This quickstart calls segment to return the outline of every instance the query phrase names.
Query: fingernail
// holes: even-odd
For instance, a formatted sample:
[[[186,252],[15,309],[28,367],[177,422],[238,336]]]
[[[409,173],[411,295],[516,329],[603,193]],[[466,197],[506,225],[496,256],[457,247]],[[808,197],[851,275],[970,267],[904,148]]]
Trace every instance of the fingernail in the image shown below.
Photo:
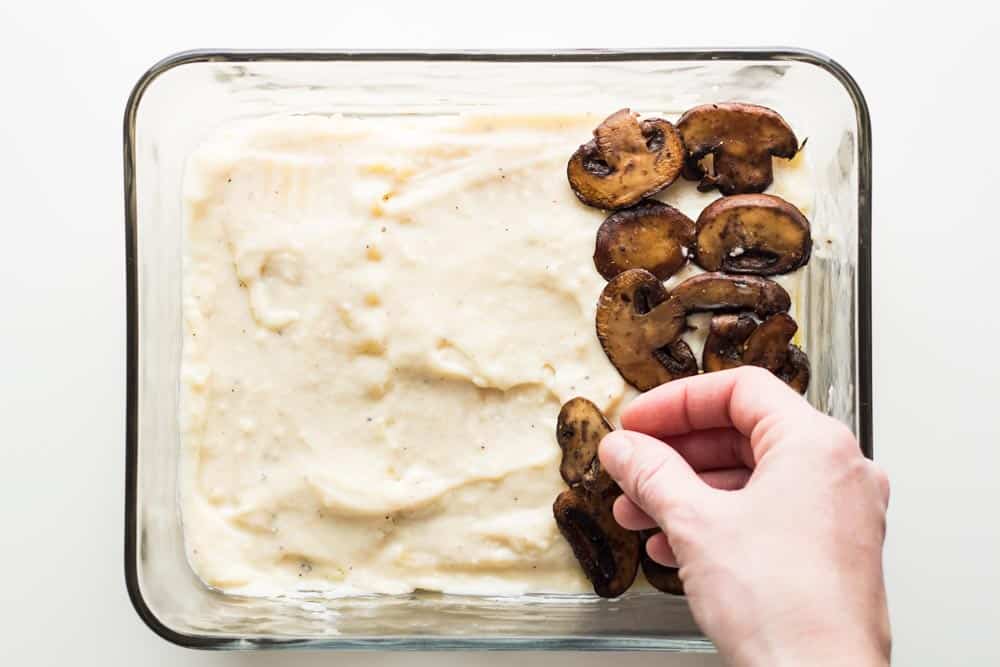
[[[605,436],[600,445],[599,452],[599,456],[604,467],[610,470],[621,470],[630,456],[633,448],[633,443],[626,433],[619,431],[615,431]]]

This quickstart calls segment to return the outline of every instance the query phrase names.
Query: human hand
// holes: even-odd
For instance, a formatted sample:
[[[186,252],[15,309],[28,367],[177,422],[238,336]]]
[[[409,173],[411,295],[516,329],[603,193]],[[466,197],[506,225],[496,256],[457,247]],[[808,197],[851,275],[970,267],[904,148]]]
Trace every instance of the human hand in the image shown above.
[[[598,450],[602,464],[625,491],[614,506],[615,519],[627,529],[640,530],[659,526],[664,530],[646,543],[650,557],[663,564],[677,567],[695,620],[729,663],[736,666],[826,665],[888,665],[890,636],[881,560],[889,486],[884,472],[861,454],[853,434],[843,424],[814,410],[803,398],[764,369],[744,367],[670,382],[639,397],[624,410],[621,429],[605,437]]]

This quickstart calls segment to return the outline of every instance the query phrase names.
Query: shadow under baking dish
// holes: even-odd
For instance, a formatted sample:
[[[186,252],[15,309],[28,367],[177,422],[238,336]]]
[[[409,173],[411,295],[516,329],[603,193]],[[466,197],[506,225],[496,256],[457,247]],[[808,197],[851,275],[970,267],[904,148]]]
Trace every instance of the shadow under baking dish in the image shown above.
[[[814,366],[808,400],[853,427],[867,456],[872,456],[870,289],[870,124],[864,97],[848,73],[830,59],[810,51],[764,50],[591,51],[498,53],[466,52],[185,52],[158,63],[139,80],[127,104],[124,123],[128,341],[127,352],[126,581],[131,599],[142,619],[162,637],[184,646],[218,649],[282,648],[377,649],[579,649],[709,651],[713,646],[698,630],[683,598],[638,591],[610,601],[587,595],[461,596],[422,592],[399,596],[256,598],[226,595],[204,586],[186,562],[177,496],[180,441],[178,411],[181,344],[182,173],[184,160],[211,131],[227,121],[280,113],[335,113],[358,116],[435,115],[525,107],[600,113],[626,106],[674,113],[707,101],[740,100],[778,108],[801,137],[808,137],[815,201],[810,221],[830,241],[817,247],[805,271],[803,301],[799,310],[803,344]]]

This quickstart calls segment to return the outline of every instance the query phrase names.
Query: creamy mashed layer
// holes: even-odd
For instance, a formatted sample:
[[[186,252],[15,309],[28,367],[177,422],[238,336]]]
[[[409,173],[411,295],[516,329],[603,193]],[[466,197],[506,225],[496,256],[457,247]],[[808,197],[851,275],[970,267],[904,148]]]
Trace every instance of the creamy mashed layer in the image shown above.
[[[561,402],[580,394],[613,415],[633,393],[607,360],[594,334],[595,304],[605,282],[592,267],[595,233],[605,215],[578,202],[566,184],[565,161],[602,117],[506,115],[416,119],[357,119],[311,116],[266,118],[228,128],[201,146],[188,162],[185,183],[184,349],[181,383],[182,424],[181,503],[188,559],[203,581],[224,591],[268,595],[317,590],[335,594],[408,592],[417,589],[478,594],[591,591],[552,517],[550,504],[563,488],[553,427]],[[809,212],[801,159],[777,165],[774,192]],[[693,217],[716,196],[679,181],[660,197]],[[692,317],[699,330],[688,336],[698,358],[707,318]],[[796,298],[798,276],[781,279]]]

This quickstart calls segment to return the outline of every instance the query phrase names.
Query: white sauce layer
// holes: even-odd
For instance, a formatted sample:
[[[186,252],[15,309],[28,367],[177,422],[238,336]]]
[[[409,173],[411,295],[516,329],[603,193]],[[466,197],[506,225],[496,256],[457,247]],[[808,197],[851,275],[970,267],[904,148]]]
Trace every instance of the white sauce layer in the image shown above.
[[[606,214],[580,204],[566,184],[565,161],[602,117],[505,115],[403,120],[300,116],[260,119],[227,129],[201,146],[188,162],[185,184],[185,250],[181,497],[187,557],[203,581],[224,591],[268,595],[320,590],[331,594],[400,593],[421,589],[470,594],[577,593],[591,590],[551,517],[551,502],[563,490],[553,426],[561,403],[577,394],[588,397],[612,415],[633,394],[607,360],[594,334],[594,309],[604,283],[591,262],[596,231]],[[810,213],[803,197],[807,176],[798,159],[777,167],[774,192]],[[694,218],[717,197],[680,180],[659,197]],[[691,317],[700,330],[688,336],[698,358],[707,318]],[[796,298],[798,276],[781,280]]]

